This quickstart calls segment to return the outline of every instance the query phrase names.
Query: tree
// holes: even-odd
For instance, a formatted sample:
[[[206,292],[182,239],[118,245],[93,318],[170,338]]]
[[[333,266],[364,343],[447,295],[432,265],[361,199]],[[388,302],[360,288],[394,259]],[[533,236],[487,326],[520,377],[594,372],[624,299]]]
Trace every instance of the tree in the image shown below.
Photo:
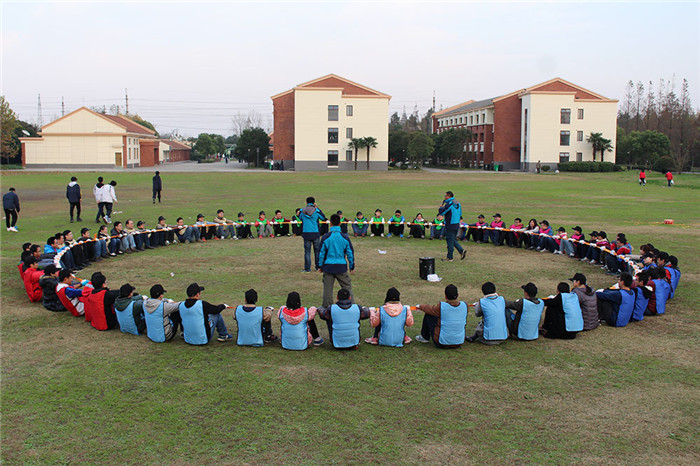
[[[593,132],[587,137],[586,141],[592,144],[593,148],[593,160],[595,161],[596,152],[600,151],[601,155],[601,162],[605,161],[604,160],[604,153],[608,151],[612,151],[612,147],[611,140],[603,137],[602,133],[597,133]]]
[[[160,137],[158,132],[155,127],[152,123],[142,118],[137,114],[132,114],[134,115],[124,115],[124,116],[141,125],[154,131],[156,137]]]
[[[429,157],[433,151],[434,145],[433,138],[422,132],[413,132],[411,136],[407,149],[407,153],[413,166],[422,165],[423,161]]]
[[[464,128],[453,128],[440,133],[439,146],[435,150],[438,161],[449,164],[453,160],[458,159],[461,168],[465,153],[465,145],[471,138],[471,132]]]
[[[259,128],[265,129],[266,123],[264,116],[258,113],[253,109],[247,113],[237,112],[232,118],[233,134],[236,136],[240,136],[242,132],[248,129]]]
[[[364,143],[363,138],[352,138],[348,144],[349,149],[354,151],[354,170],[357,171],[358,161],[358,150],[364,147]]]
[[[16,156],[18,148],[15,132],[20,126],[19,119],[6,100],[4,96],[0,96],[0,126],[1,134],[0,155],[5,162],[9,162],[9,159]]]
[[[240,135],[234,153],[239,160],[244,159],[258,167],[263,160],[269,155],[269,145],[270,139],[266,131],[261,128],[244,129]]]
[[[388,146],[389,158],[395,162],[398,161],[403,161],[406,157],[406,151],[408,143],[410,140],[410,135],[407,131],[399,130],[390,132]]]
[[[364,146],[367,150],[367,169],[369,172],[370,168],[370,152],[371,148],[376,148],[378,144],[378,142],[376,138],[370,136],[362,138],[363,142],[363,148]]]
[[[207,157],[215,153],[215,149],[214,144],[211,137],[207,132],[199,134],[193,147],[193,151],[201,157]]]

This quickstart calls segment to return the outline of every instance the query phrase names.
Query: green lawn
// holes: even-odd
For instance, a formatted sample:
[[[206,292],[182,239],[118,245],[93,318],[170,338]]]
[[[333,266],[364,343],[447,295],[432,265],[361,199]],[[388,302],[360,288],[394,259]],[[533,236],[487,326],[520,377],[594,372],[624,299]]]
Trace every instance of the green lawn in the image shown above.
[[[509,342],[494,348],[466,344],[458,351],[443,351],[415,342],[402,349],[363,346],[356,352],[336,352],[326,345],[303,352],[284,352],[279,344],[257,349],[213,342],[205,347],[188,346],[180,339],[161,345],[116,331],[98,332],[81,320],[28,302],[15,268],[23,241],[43,244],[47,236],[65,228],[95,227],[93,203],[85,202],[84,223],[69,225],[65,189],[71,173],[5,172],[0,175],[4,191],[14,185],[23,204],[17,233],[1,232],[2,274],[2,462],[7,463],[428,463],[700,463],[699,383],[700,293],[700,176],[680,175],[670,190],[658,173],[651,176],[646,187],[637,186],[636,173],[533,175],[526,174],[393,172],[387,173],[243,173],[163,174],[163,205],[151,205],[150,174],[122,172],[104,175],[118,181],[115,219],[145,219],[152,226],[159,215],[192,221],[200,211],[209,219],[221,207],[231,219],[241,210],[252,221],[262,209],[270,215],[279,208],[288,216],[312,194],[327,215],[340,208],[349,219],[360,209],[368,216],[379,207],[387,220],[398,207],[408,219],[420,211],[431,220],[447,189],[454,191],[467,220],[499,212],[509,225],[513,217],[548,219],[552,225],[626,233],[635,248],[646,241],[679,257],[683,277],[664,317],[650,318],[622,329],[600,328],[569,341]],[[186,286],[194,280],[206,287],[204,298],[214,303],[239,304],[246,289],[255,287],[263,305],[281,306],[290,290],[300,292],[304,306],[321,304],[321,274],[302,274],[303,246],[299,237],[177,245],[100,262],[80,273],[81,277],[102,270],[113,289],[128,281],[144,294],[153,283],[162,283],[172,299],[183,299]],[[490,279],[507,299],[521,298],[520,285],[533,280],[545,296],[575,272],[584,272],[595,288],[613,284],[599,268],[559,256],[469,243],[467,261],[436,264],[442,283],[431,284],[418,278],[418,257],[444,257],[444,241],[364,238],[354,240],[358,269],[351,279],[358,303],[379,306],[388,287],[397,286],[405,304],[437,303],[446,284],[455,283],[466,302],[478,300],[482,283]],[[78,173],[85,199],[89,201],[97,173]],[[423,315],[418,311],[411,337],[418,333]],[[235,335],[232,312],[225,312],[225,321]],[[478,320],[470,313],[467,331],[472,331]],[[362,337],[370,336],[372,329],[363,321]],[[328,336],[324,322],[320,322],[321,335]]]

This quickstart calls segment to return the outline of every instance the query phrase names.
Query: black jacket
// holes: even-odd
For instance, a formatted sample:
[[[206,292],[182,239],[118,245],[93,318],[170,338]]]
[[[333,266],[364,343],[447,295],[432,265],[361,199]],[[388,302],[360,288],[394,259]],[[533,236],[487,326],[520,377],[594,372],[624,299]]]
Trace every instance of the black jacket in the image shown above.
[[[81,191],[80,186],[77,182],[72,182],[67,186],[66,193],[66,197],[70,203],[79,203],[81,200]]]

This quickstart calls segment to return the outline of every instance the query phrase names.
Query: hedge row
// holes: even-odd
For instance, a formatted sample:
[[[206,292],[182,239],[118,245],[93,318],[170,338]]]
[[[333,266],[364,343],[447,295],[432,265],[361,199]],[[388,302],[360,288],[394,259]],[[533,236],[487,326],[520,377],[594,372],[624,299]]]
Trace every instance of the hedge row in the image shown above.
[[[623,171],[622,167],[611,162],[594,162],[589,161],[585,162],[573,162],[559,163],[558,168],[560,172],[604,172]]]

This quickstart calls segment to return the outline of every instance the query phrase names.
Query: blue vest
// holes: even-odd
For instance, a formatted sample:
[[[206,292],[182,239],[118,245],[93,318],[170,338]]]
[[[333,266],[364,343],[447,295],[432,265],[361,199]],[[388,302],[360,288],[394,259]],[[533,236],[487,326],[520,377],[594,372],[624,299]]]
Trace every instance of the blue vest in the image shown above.
[[[508,338],[508,333],[505,315],[505,299],[500,296],[493,298],[480,298],[480,304],[483,315],[484,328],[483,329],[483,338],[486,340],[504,340]]]
[[[565,327],[568,332],[578,332],[583,330],[583,322],[582,313],[578,296],[574,293],[560,293],[562,301],[564,314],[565,314]]]
[[[165,342],[164,315],[163,317],[164,309],[164,305],[162,301],[153,313],[149,313],[148,311],[144,311],[145,320],[147,329],[147,336],[151,341],[159,343]]]
[[[334,303],[331,307],[332,331],[333,329],[332,341],[335,348],[347,348],[359,345],[360,335],[359,331],[360,307],[355,304],[351,305],[346,311]]]
[[[135,322],[133,314],[133,308],[134,302],[132,301],[126,308],[124,311],[120,311],[115,308],[116,315],[119,325],[121,331],[125,333],[129,333],[135,335],[139,335],[138,329]]]
[[[541,300],[536,304],[524,298],[523,303],[523,308],[518,327],[518,338],[522,340],[534,340],[538,339],[539,333],[539,326],[544,307],[544,302]]]
[[[621,295],[622,301],[619,308],[615,326],[618,327],[622,327],[626,326],[629,322],[631,318],[635,308],[635,293],[631,290],[619,290]]]
[[[631,319],[635,321],[640,321],[644,319],[644,313],[648,306],[649,299],[645,298],[641,288],[634,288],[635,296],[635,300],[633,313]]]
[[[671,278],[670,277],[671,285],[669,299],[674,297],[675,291],[677,287],[681,274],[680,270],[670,267],[666,267],[666,271],[667,270],[670,272]]]
[[[404,306],[400,314],[394,317],[389,315],[382,306],[380,309],[380,314],[381,326],[379,336],[379,345],[385,346],[402,347],[405,335],[405,329],[404,329],[407,317],[407,313],[406,306]]]
[[[440,326],[439,343],[443,345],[460,345],[464,343],[465,339],[465,327],[467,318],[468,310],[467,304],[460,300],[459,305],[455,307],[446,302],[440,302]]]
[[[665,312],[666,301],[668,300],[670,292],[671,287],[667,281],[663,279],[654,279],[653,281],[656,285],[655,289],[656,303],[656,310],[658,314],[664,314]]]
[[[308,311],[304,307],[304,318],[299,324],[289,324],[280,312],[281,332],[281,344],[284,349],[293,350],[304,350],[308,348]]]
[[[263,308],[259,306],[255,307],[255,309],[249,312],[244,311],[242,306],[239,305],[235,311],[235,315],[238,325],[238,329],[237,344],[240,346],[263,346],[263,339],[261,327],[263,319]]]
[[[195,304],[191,308],[187,308],[184,301],[180,303],[179,310],[182,321],[184,339],[187,343],[195,345],[204,345],[208,343],[209,339],[207,335],[206,325],[212,326],[209,320],[205,321],[202,302],[201,300],[197,300]]]

